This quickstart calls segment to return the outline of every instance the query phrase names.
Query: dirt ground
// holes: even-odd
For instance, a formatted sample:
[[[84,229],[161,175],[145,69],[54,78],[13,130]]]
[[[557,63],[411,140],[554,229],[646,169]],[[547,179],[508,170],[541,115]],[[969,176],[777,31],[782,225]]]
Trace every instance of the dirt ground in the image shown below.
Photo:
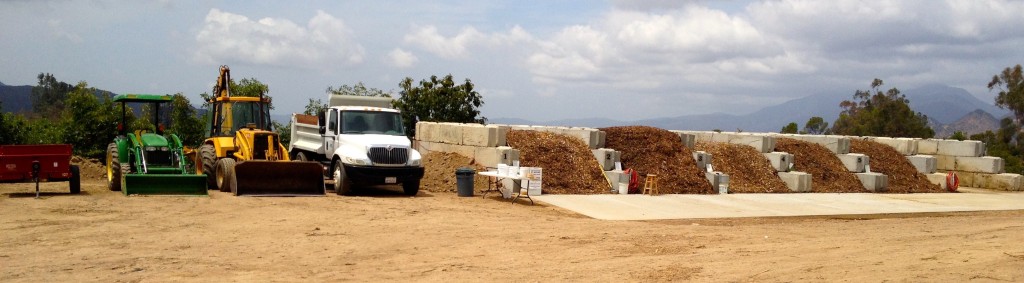
[[[32,184],[0,184],[0,282],[97,282],[188,281],[217,282],[312,281],[530,281],[829,281],[945,281],[1024,281],[1024,211],[838,217],[772,218],[652,221],[606,221],[591,219],[552,206],[514,204],[495,198],[458,198],[455,193],[422,192],[417,197],[404,197],[398,187],[369,190],[359,196],[341,197],[331,193],[325,197],[272,198],[238,197],[215,191],[208,197],[128,197],[107,190],[99,178],[85,180],[81,195],[67,195],[65,183],[44,184],[42,198],[34,199]]]

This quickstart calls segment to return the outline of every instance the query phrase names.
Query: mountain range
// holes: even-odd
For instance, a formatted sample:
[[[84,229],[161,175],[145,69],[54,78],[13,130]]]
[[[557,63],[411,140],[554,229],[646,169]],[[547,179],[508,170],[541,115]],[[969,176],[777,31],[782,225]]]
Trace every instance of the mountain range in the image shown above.
[[[632,125],[643,125],[672,130],[711,130],[767,132],[779,131],[782,127],[791,122],[795,122],[802,127],[809,118],[818,116],[831,123],[835,121],[841,111],[838,103],[852,98],[852,92],[830,92],[795,99],[779,104],[765,107],[750,114],[740,115],[725,113],[701,114],[628,121],[600,118],[569,119],[549,121],[536,121],[514,118],[490,118],[489,123],[593,127],[602,127]],[[931,126],[936,132],[936,137],[947,137],[955,131],[962,131],[968,135],[998,128],[999,119],[1008,115],[1009,111],[997,107],[991,102],[982,101],[963,89],[937,84],[933,84],[902,91],[910,102],[911,108],[928,116]],[[0,83],[0,100],[4,112],[24,112],[31,111],[31,86],[11,86]],[[272,119],[286,125],[290,117],[290,113],[273,113]]]
[[[852,99],[852,92],[836,92],[814,95],[795,99],[779,104],[765,107],[750,114],[740,115],[721,113],[689,115],[630,121],[623,121],[604,118],[574,119],[547,121],[534,121],[512,118],[499,118],[489,119],[490,123],[507,124],[520,124],[562,126],[601,127],[632,125],[643,125],[672,130],[712,130],[766,132],[776,132],[790,122],[795,122],[802,127],[807,120],[815,116],[821,117],[830,124],[837,119],[841,111],[840,102]],[[991,102],[987,103],[975,97],[964,89],[934,84],[901,91],[910,102],[911,108],[928,116],[937,137],[947,137],[955,129],[970,134],[993,130],[998,127],[998,117],[1009,115],[1009,111],[997,107]]]

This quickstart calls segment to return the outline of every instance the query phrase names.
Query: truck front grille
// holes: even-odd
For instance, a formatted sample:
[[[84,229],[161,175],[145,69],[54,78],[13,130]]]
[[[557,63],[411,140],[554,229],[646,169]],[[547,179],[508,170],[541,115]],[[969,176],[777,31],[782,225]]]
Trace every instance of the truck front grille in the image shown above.
[[[368,156],[371,161],[376,164],[388,164],[395,165],[406,164],[408,160],[408,148],[404,147],[389,147],[377,146],[375,147],[371,147],[368,152]]]

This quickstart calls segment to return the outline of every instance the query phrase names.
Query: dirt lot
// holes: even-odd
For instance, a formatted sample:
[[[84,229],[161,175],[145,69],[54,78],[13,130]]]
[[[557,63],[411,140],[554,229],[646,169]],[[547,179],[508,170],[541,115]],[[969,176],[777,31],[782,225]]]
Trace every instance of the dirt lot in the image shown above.
[[[33,199],[31,184],[0,184],[0,282],[97,282],[184,281],[220,282],[307,281],[673,281],[952,281],[1024,281],[1024,211],[912,215],[886,215],[851,218],[765,218],[730,220],[610,221],[589,219],[555,207],[516,205],[493,198],[459,198],[453,193],[422,192],[416,197],[403,197],[397,187],[374,190],[352,197],[254,198],[211,192],[210,197],[128,197],[106,190],[102,181],[94,177],[84,182],[82,195],[66,195],[66,183],[46,184],[42,199]]]

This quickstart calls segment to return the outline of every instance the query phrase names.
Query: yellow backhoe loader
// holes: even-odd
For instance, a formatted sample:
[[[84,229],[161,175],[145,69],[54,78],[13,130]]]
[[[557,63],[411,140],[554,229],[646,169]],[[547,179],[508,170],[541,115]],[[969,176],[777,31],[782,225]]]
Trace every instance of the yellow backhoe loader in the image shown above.
[[[215,96],[209,101],[211,107],[208,137],[199,148],[199,155],[201,166],[196,166],[198,171],[207,175],[207,185],[209,189],[218,189],[224,192],[231,192],[235,195],[264,196],[321,196],[325,194],[323,166],[316,162],[291,162],[286,148],[280,143],[279,136],[271,130],[269,111],[269,99],[265,98],[262,93],[257,97],[231,96],[230,85],[230,69],[226,66],[221,66],[219,76],[214,91]]]

